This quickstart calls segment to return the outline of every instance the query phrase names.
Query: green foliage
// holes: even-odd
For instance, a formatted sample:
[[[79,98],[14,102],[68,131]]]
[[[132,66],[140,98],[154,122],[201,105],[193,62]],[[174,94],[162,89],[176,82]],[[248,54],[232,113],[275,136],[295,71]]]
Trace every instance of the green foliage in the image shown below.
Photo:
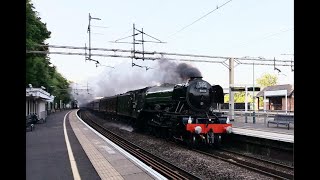
[[[245,92],[236,92],[234,95],[234,99],[235,103],[241,103],[245,102]]]
[[[258,85],[263,89],[265,87],[275,85],[277,84],[278,78],[276,75],[268,74],[264,74],[264,75],[260,77],[260,78],[256,80]],[[245,93],[244,91],[242,92],[235,92],[234,95],[234,102],[237,103],[244,103],[245,101]],[[248,93],[247,99],[248,97],[248,102],[253,102],[252,93]],[[224,102],[227,103],[229,102],[229,94],[226,94],[224,97]],[[259,105],[262,106],[263,106],[263,98],[259,98]]]
[[[263,101],[263,97],[262,97],[260,98],[259,99],[259,107],[263,107],[264,105]]]
[[[51,32],[47,30],[46,26],[47,25],[42,22],[41,23],[41,18],[37,16],[37,12],[35,10],[34,12],[34,7],[32,3],[28,0],[26,3],[26,48],[29,49],[35,50],[39,50],[39,46],[37,49],[35,45],[36,44],[44,44],[44,41],[50,37]],[[30,56],[36,56],[34,55],[27,55]],[[39,56],[43,56],[45,55],[41,55]]]
[[[56,70],[55,66],[52,66],[47,55],[43,54],[26,54],[26,87],[28,87],[28,84],[32,84],[34,88],[42,86],[46,87],[48,92],[56,96],[55,100],[62,100],[64,104],[70,102],[70,95],[67,90],[69,86],[69,82],[59,73]],[[47,48],[36,46],[38,44],[44,44],[45,40],[51,37],[50,36],[51,32],[47,30],[46,24],[42,22],[40,17],[38,17],[37,13],[34,9],[34,7],[30,0],[27,0],[26,5],[26,50],[38,50],[40,51],[47,50]]]
[[[275,75],[269,74],[265,74],[263,75],[259,78],[256,81],[258,85],[260,85],[261,88],[265,88],[264,87],[276,85],[278,82],[278,77]]]
[[[228,103],[229,101],[229,94],[226,94],[224,97],[224,103]]]
[[[244,103],[245,101],[245,92],[235,92],[234,95],[234,102],[237,103]],[[227,103],[229,102],[229,94],[226,94],[224,97],[224,102]],[[248,94],[247,96],[248,100],[246,101],[251,102],[252,102],[252,95]]]

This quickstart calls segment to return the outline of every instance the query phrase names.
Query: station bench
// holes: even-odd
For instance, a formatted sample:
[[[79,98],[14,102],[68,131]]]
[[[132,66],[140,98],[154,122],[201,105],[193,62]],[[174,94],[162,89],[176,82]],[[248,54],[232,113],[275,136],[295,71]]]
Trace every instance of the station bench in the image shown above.
[[[288,131],[290,128],[290,123],[294,124],[294,116],[292,115],[283,115],[277,114],[276,116],[275,114],[274,120],[272,120],[268,121],[267,126],[268,127],[269,127],[269,123],[272,124],[277,124],[277,127],[280,125],[278,124],[283,125],[284,125],[288,127]]]
[[[33,131],[34,127],[34,121],[31,115],[27,115],[26,118],[26,128],[30,127],[31,131]]]
[[[30,114],[26,116],[26,128],[30,127],[32,132],[34,128],[34,125],[40,122],[41,120],[43,124],[44,123],[46,122],[46,119],[44,118],[39,119],[37,114],[35,113],[30,113]]]

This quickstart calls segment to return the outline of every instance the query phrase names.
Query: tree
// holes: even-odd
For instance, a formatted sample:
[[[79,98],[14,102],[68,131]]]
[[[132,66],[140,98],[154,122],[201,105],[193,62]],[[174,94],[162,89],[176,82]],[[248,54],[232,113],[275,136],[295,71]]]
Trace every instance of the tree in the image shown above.
[[[278,81],[278,77],[275,75],[269,74],[265,74],[261,76],[261,77],[256,80],[257,84],[261,87],[262,90],[265,87],[269,86],[276,85]],[[245,92],[235,92],[234,95],[234,102],[237,103],[241,103],[245,102]],[[224,96],[224,102],[227,103],[229,102],[229,94],[228,94]],[[249,93],[248,98],[248,102],[253,102],[253,100]],[[263,105],[263,100],[264,99],[260,98],[259,103],[262,107]]]
[[[269,74],[265,74],[263,75],[259,78],[256,81],[258,85],[260,85],[261,88],[265,88],[264,87],[276,85],[278,82],[278,77],[275,75]]]
[[[56,67],[50,63],[50,58],[45,54],[26,54],[26,87],[28,87],[28,84],[32,84],[34,88],[42,86],[46,87],[48,92],[54,95],[56,100],[62,100],[64,104],[70,102],[70,92],[66,91],[69,87],[69,83],[61,74],[56,71]],[[49,49],[42,47],[36,45],[41,44],[45,44],[45,40],[49,38],[51,33],[47,28],[45,23],[41,22],[41,18],[37,16],[39,15],[34,9],[34,7],[30,0],[27,0],[26,5],[26,50],[36,50],[41,51]]]
[[[41,18],[37,17],[37,13],[34,9],[33,4],[28,0],[27,0],[26,5],[26,49],[31,50],[43,50],[35,44],[44,44],[44,41],[50,37],[51,32],[47,30],[46,26],[47,25],[41,22]],[[39,54],[26,54],[26,85],[31,84],[36,87],[43,86],[48,86],[47,82],[48,82],[49,78],[48,74],[49,64],[49,58],[47,58],[47,55]]]
[[[234,95],[234,102],[237,103],[244,103],[245,101],[245,92],[235,92]],[[226,94],[224,97],[224,102],[227,103],[229,102],[229,94]],[[247,99],[248,97],[248,101],[246,102],[252,102],[252,98],[250,94],[248,94]]]

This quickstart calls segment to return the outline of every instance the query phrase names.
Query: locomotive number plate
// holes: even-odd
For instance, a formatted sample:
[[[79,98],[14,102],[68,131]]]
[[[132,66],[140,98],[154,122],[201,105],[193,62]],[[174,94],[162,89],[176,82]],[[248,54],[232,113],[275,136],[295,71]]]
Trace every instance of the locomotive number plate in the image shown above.
[[[204,82],[197,82],[196,87],[198,89],[203,88],[207,88],[207,84]]]
[[[199,92],[204,93],[208,92],[207,91],[206,89],[199,89]]]

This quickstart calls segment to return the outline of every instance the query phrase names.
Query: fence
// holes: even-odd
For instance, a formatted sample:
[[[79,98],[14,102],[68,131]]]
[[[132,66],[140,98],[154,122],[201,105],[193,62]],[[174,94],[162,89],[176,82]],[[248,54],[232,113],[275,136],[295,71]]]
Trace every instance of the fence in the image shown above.
[[[274,120],[275,115],[279,114],[284,115],[293,115],[294,117],[294,112],[292,111],[286,113],[285,111],[279,110],[270,110],[265,112],[263,111],[252,111],[252,110],[245,112],[245,110],[243,109],[241,110],[235,110],[234,113],[234,121],[239,122],[249,123],[253,123],[253,117],[253,116],[255,117],[255,121],[254,123],[261,124],[268,124],[266,123],[270,120]],[[229,114],[229,111],[223,110],[221,111],[225,113],[225,114]]]
[[[234,103],[234,109],[240,109],[238,110],[245,109],[245,103]],[[229,103],[224,103],[222,104],[221,105],[221,109],[229,109]],[[248,103],[247,106],[248,109],[250,109],[250,103]]]

